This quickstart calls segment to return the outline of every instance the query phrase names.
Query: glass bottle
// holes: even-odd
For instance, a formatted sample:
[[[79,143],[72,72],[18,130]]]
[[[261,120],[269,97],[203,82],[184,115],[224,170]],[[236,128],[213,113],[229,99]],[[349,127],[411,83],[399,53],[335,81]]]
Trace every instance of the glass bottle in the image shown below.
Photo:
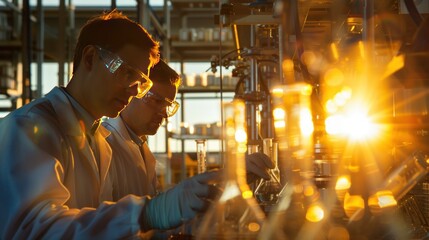
[[[225,127],[225,142],[226,146],[225,171],[225,183],[223,192],[218,200],[212,204],[196,230],[196,239],[256,239],[259,232],[265,219],[265,215],[259,207],[246,181],[245,158],[247,139],[245,117],[245,105],[243,101],[238,99],[224,105]]]
[[[197,160],[197,172],[198,174],[206,172],[207,168],[206,163],[207,158],[206,155],[206,140],[204,139],[197,139],[196,142]]]
[[[263,151],[273,162],[274,168],[269,170],[270,178],[269,180],[262,179],[258,185],[255,190],[255,196],[258,202],[267,216],[271,209],[277,204],[278,196],[282,189],[282,186],[280,182],[280,172],[278,167],[277,154],[277,143],[273,142],[273,138],[267,138],[263,140]]]

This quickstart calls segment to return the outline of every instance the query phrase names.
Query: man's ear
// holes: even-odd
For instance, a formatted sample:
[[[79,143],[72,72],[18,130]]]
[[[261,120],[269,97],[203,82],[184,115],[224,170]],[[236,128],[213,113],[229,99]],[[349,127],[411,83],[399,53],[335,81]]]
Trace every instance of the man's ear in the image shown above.
[[[82,54],[82,59],[81,63],[86,70],[89,71],[92,69],[94,62],[95,58],[93,57],[97,57],[97,53],[95,47],[91,46],[92,45],[88,45],[83,49]]]

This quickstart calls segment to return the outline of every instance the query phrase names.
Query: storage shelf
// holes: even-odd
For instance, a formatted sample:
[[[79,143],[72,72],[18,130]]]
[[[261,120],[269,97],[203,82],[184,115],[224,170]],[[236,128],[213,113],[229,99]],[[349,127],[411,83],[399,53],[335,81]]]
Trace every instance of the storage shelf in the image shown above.
[[[232,51],[234,49],[234,45],[232,41],[222,42],[222,53],[220,50],[220,46],[219,42],[215,41],[211,42],[195,41],[196,42],[190,41],[172,41],[171,44],[172,54],[171,59],[182,59],[188,62],[197,61],[209,62],[213,55],[218,56],[221,54],[223,55],[228,52]]]
[[[213,140],[217,140],[221,138],[217,136],[200,135],[188,134],[184,135],[175,133],[170,133],[170,138],[174,139],[183,140],[195,140],[200,139]]]
[[[184,86],[179,88],[179,93],[200,93],[205,92],[203,93],[214,92],[219,92],[221,91],[220,86],[202,86],[188,87]],[[224,92],[234,92],[235,88],[235,86],[224,86],[222,90]]]

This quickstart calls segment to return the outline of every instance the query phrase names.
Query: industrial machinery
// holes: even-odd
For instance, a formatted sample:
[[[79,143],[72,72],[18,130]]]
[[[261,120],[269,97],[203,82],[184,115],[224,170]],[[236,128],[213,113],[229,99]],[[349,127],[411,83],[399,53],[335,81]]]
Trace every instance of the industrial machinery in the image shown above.
[[[268,219],[260,231],[260,239],[311,239],[338,236],[342,239],[358,238],[375,239],[406,239],[427,237],[429,211],[428,146],[428,92],[429,72],[425,64],[429,59],[429,21],[420,11],[426,11],[416,1],[374,0],[327,1],[309,0],[276,1],[268,0],[244,1],[232,0],[222,5],[219,20],[221,28],[232,28],[236,49],[218,59],[213,59],[212,67],[215,72],[217,66],[232,67],[234,76],[240,79],[236,87],[235,98],[243,100],[246,107],[247,141],[248,151],[262,150],[263,139],[270,139],[278,145],[278,159],[281,186],[274,199],[270,191],[269,207],[261,201]]]

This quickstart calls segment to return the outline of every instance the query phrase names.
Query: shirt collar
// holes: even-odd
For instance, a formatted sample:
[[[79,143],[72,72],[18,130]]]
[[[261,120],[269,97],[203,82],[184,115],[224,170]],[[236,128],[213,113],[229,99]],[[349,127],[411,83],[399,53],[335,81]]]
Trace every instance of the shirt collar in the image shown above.
[[[128,125],[122,118],[121,114],[120,116],[123,122],[126,127],[132,141],[136,143],[136,144],[140,146],[144,144],[147,140],[147,137],[145,136],[139,137]]]

